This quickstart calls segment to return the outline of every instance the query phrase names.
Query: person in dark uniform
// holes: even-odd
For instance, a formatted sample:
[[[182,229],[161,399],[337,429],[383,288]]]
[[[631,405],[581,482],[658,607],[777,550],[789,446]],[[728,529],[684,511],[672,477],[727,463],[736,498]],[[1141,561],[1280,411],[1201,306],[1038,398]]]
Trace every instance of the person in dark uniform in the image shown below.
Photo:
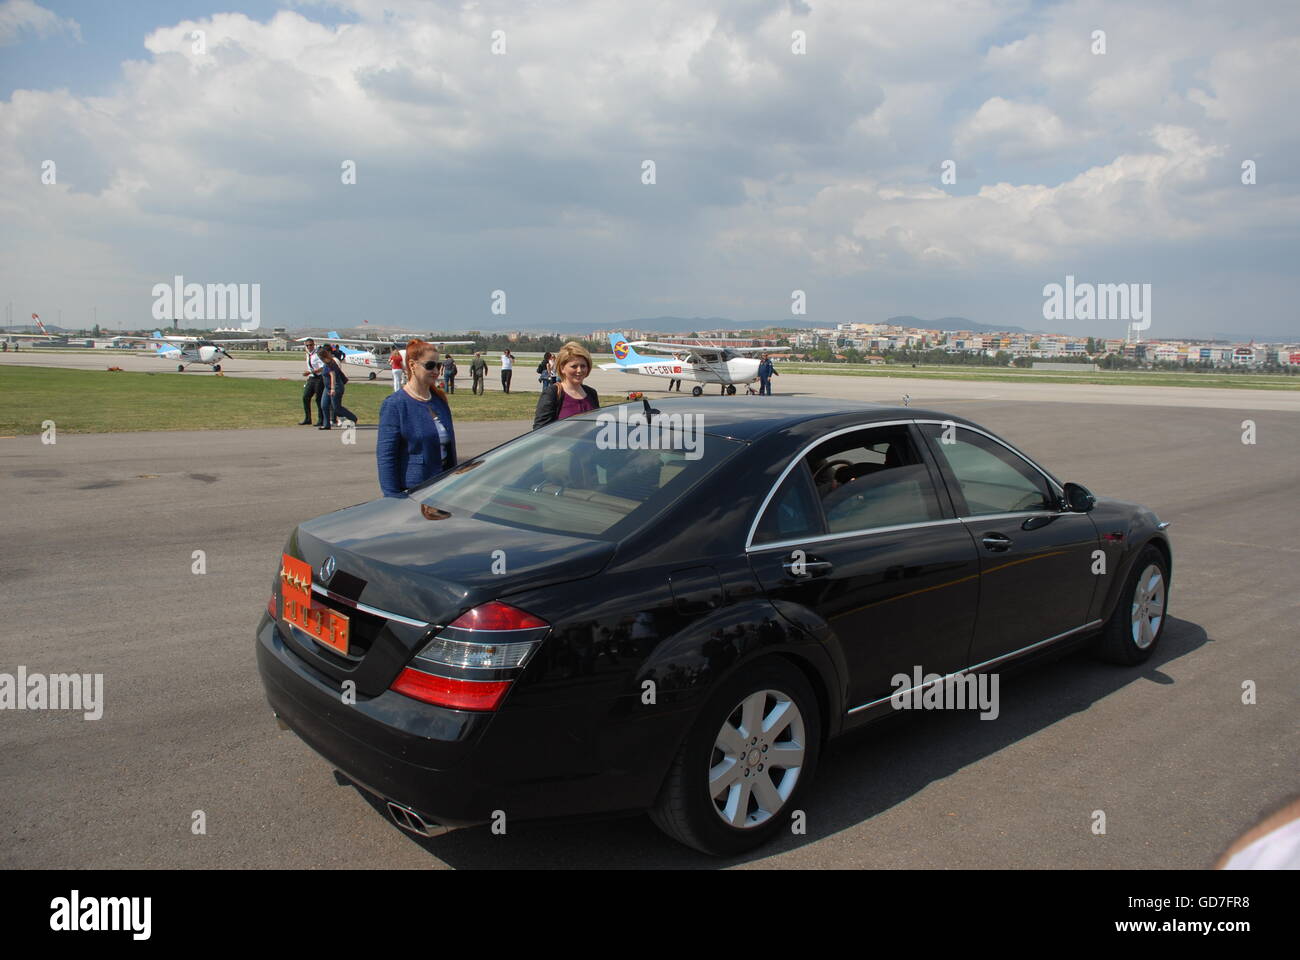
[[[304,416],[299,425],[312,425],[311,405],[314,398],[317,416],[316,420],[317,426],[325,424],[322,402],[322,394],[324,386],[324,361],[317,356],[316,347],[314,339],[308,338],[305,343],[307,370],[302,374],[306,378],[302,398]]]
[[[399,498],[408,496],[408,491],[456,465],[455,435],[447,396],[438,385],[442,368],[436,347],[430,343],[416,339],[407,344],[407,382],[402,389],[387,396],[381,405],[376,450],[379,483],[384,497]]]
[[[485,392],[485,377],[488,370],[487,362],[483,358],[481,352],[475,352],[473,361],[471,362],[470,371],[472,378],[472,394],[481,395]]]

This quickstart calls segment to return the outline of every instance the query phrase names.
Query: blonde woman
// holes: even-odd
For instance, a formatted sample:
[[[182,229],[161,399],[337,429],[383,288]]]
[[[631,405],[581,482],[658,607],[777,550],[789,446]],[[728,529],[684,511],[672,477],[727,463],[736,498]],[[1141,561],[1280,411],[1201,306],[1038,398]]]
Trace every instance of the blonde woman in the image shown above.
[[[533,430],[555,421],[598,408],[600,404],[597,392],[584,383],[593,366],[590,353],[578,343],[570,341],[564,345],[554,359],[556,373],[559,379],[553,386],[543,389],[537,406]]]
[[[385,497],[405,497],[409,491],[456,465],[455,437],[448,400],[438,384],[442,369],[437,349],[433,344],[415,338],[406,347],[406,384],[402,389],[387,396],[381,405],[376,451],[380,487]]]

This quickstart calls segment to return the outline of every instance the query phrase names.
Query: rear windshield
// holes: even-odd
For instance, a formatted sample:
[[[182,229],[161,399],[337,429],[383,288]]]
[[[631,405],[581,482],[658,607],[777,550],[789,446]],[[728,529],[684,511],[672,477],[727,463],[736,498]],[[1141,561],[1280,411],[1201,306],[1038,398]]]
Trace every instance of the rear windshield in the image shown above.
[[[639,438],[619,434],[607,421],[570,419],[533,432],[466,463],[412,494],[423,506],[440,511],[514,526],[600,539],[619,539],[663,512],[666,507],[745,446],[741,441],[701,434],[688,438],[690,450],[680,432],[659,435],[659,445],[668,449],[644,449],[656,434]]]

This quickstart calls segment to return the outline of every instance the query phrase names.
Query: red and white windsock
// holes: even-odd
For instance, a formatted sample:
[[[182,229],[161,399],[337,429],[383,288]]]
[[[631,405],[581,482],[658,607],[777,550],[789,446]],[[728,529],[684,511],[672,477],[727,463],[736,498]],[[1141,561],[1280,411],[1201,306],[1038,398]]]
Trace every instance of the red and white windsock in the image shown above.
[[[35,321],[38,328],[41,333],[47,333],[47,331],[40,319],[37,313],[33,313],[31,318]]]

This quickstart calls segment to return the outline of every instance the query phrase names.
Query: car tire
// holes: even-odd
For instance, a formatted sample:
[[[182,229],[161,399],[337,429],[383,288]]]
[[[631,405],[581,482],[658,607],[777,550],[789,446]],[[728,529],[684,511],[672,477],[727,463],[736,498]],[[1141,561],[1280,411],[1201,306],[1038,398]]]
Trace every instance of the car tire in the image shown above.
[[[1123,665],[1135,665],[1148,659],[1154,651],[1163,632],[1167,618],[1169,579],[1168,565],[1162,552],[1154,546],[1148,545],[1140,553],[1131,570],[1115,609],[1093,644],[1094,654],[1105,661]]]
[[[650,817],[671,838],[702,852],[718,856],[736,856],[758,847],[786,828],[813,777],[819,753],[821,732],[818,702],[809,682],[797,668],[779,657],[769,657],[750,665],[723,682],[704,704],[670,768]],[[767,762],[780,751],[794,757],[800,747],[798,768]],[[710,775],[726,778],[726,786],[717,791],[710,789]]]

